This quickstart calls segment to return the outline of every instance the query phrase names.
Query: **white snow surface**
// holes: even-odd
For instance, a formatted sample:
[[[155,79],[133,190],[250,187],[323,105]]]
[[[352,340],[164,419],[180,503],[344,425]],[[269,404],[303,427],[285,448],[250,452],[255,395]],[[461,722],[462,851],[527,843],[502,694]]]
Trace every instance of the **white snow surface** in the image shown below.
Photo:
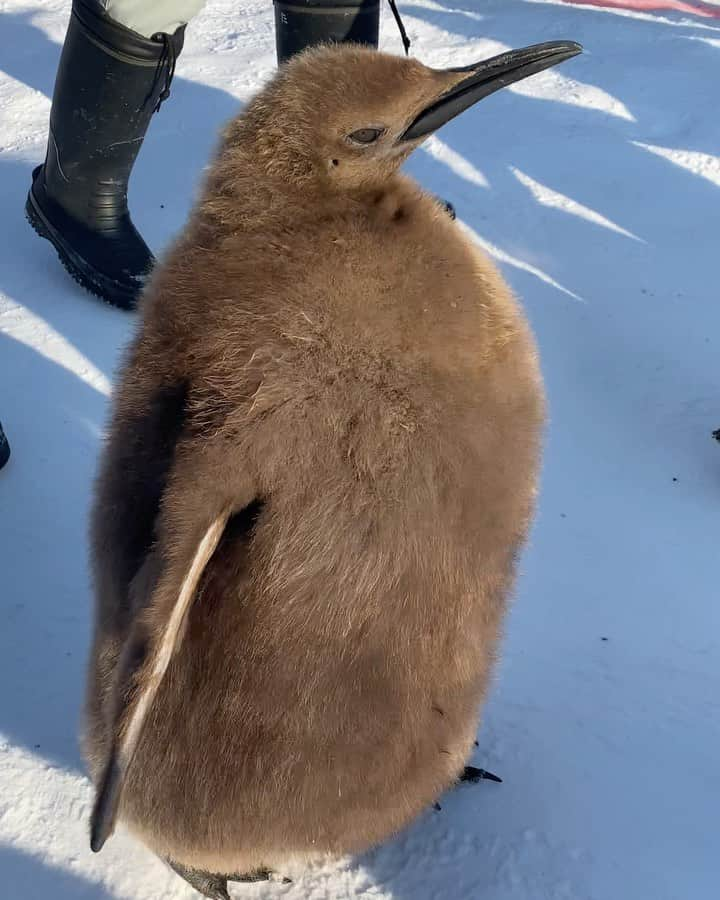
[[[292,874],[294,883],[234,886],[236,898],[450,900],[712,900],[720,882],[720,604],[717,560],[720,517],[720,447],[709,435],[720,423],[720,307],[717,288],[720,251],[720,20],[666,11],[637,13],[542,0],[407,0],[401,4],[417,57],[435,66],[466,64],[504,48],[566,37],[584,43],[585,55],[486,100],[447,127],[408,167],[428,189],[455,202],[460,218],[499,264],[524,304],[539,339],[551,411],[539,513],[527,551],[493,692],[478,737],[475,763],[502,774],[505,783],[458,788],[399,836],[367,855]],[[23,219],[23,205],[33,166],[42,161],[52,86],[69,9],[67,0],[0,0],[0,414],[15,455],[0,476],[0,898],[167,900],[192,897],[191,890],[127,834],[118,833],[97,857],[87,848],[89,790],[76,738],[90,625],[86,527],[89,494],[118,356],[135,326],[134,316],[106,307],[79,289]],[[188,30],[171,98],[153,122],[132,179],[131,206],[137,224],[157,252],[181,229],[218,129],[275,69],[270,0],[211,0]],[[382,48],[401,52],[392,17],[384,12]]]

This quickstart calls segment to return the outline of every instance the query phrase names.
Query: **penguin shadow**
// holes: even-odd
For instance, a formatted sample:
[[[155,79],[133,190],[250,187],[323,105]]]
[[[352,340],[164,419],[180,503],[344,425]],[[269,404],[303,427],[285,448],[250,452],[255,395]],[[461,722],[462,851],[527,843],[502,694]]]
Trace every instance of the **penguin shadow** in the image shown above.
[[[4,845],[0,850],[0,872],[2,872],[4,897],[50,897],[54,900],[111,900],[112,895],[96,884],[77,877],[71,873],[24,854],[18,850]]]
[[[21,303],[30,313],[31,323],[22,325],[16,340],[11,309],[6,315],[7,334],[0,333],[0,416],[12,447],[12,458],[1,474],[0,569],[4,575],[0,603],[0,731],[10,742],[27,748],[70,770],[82,770],[77,738],[92,615],[87,560],[87,513],[99,446],[107,413],[107,398],[63,364],[33,331],[32,319],[64,346],[62,353],[80,355],[74,371],[94,368],[111,382],[121,353],[132,332],[136,317],[107,306],[81,289],[64,271],[49,243],[38,238],[24,219],[24,205],[34,163],[0,155],[0,204],[8,227],[0,244],[0,288],[11,302]],[[239,102],[228,93],[175,76],[172,99],[155,116],[133,174],[129,200],[137,226],[157,252],[184,223],[200,171],[210,155],[221,124],[239,109]],[[35,10],[0,14],[0,71],[51,98],[61,47],[31,22]],[[14,136],[6,131],[2,136],[7,145]]]

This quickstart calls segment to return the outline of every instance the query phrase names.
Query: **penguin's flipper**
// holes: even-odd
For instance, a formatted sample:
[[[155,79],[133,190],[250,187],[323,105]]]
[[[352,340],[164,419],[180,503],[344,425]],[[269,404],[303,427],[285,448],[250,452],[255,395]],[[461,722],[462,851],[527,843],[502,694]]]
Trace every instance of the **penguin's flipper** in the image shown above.
[[[118,662],[115,689],[115,706],[111,716],[111,744],[104,770],[99,781],[91,817],[90,846],[97,853],[113,832],[123,787],[148,714],[172,658],[181,644],[189,611],[203,573],[217,547],[231,515],[252,504],[256,498],[250,484],[233,485],[232,473],[214,471],[210,493],[196,488],[198,466],[188,472],[180,466],[166,495],[158,524],[158,540],[133,583],[136,606],[136,617]]]

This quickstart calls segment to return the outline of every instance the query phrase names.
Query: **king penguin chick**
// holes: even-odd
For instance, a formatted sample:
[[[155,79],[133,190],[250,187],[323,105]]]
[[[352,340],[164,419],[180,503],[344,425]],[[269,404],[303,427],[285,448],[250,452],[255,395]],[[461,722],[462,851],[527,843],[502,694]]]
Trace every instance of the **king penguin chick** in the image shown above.
[[[362,851],[400,829],[458,779],[470,754],[493,663],[516,561],[533,510],[543,417],[543,394],[535,348],[525,317],[495,268],[432,198],[398,170],[411,151],[444,122],[498,88],[577,54],[578,45],[558,42],[514,51],[465,69],[434,71],[417,61],[353,47],[317,48],[292,60],[228,127],[187,226],[154,274],[143,301],[141,326],[124,363],[95,497],[91,531],[97,616],[89,676],[85,752],[96,788],[90,843],[98,851],[118,819],[208,897],[227,898],[227,877],[259,878],[292,862]]]

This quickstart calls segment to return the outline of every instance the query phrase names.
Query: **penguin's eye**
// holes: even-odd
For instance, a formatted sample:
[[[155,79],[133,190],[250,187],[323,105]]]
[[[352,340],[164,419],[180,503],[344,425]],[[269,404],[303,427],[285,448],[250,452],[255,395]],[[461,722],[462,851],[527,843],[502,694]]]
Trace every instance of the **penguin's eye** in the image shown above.
[[[385,133],[385,128],[362,128],[348,135],[350,141],[360,144],[366,145],[374,142]]]

